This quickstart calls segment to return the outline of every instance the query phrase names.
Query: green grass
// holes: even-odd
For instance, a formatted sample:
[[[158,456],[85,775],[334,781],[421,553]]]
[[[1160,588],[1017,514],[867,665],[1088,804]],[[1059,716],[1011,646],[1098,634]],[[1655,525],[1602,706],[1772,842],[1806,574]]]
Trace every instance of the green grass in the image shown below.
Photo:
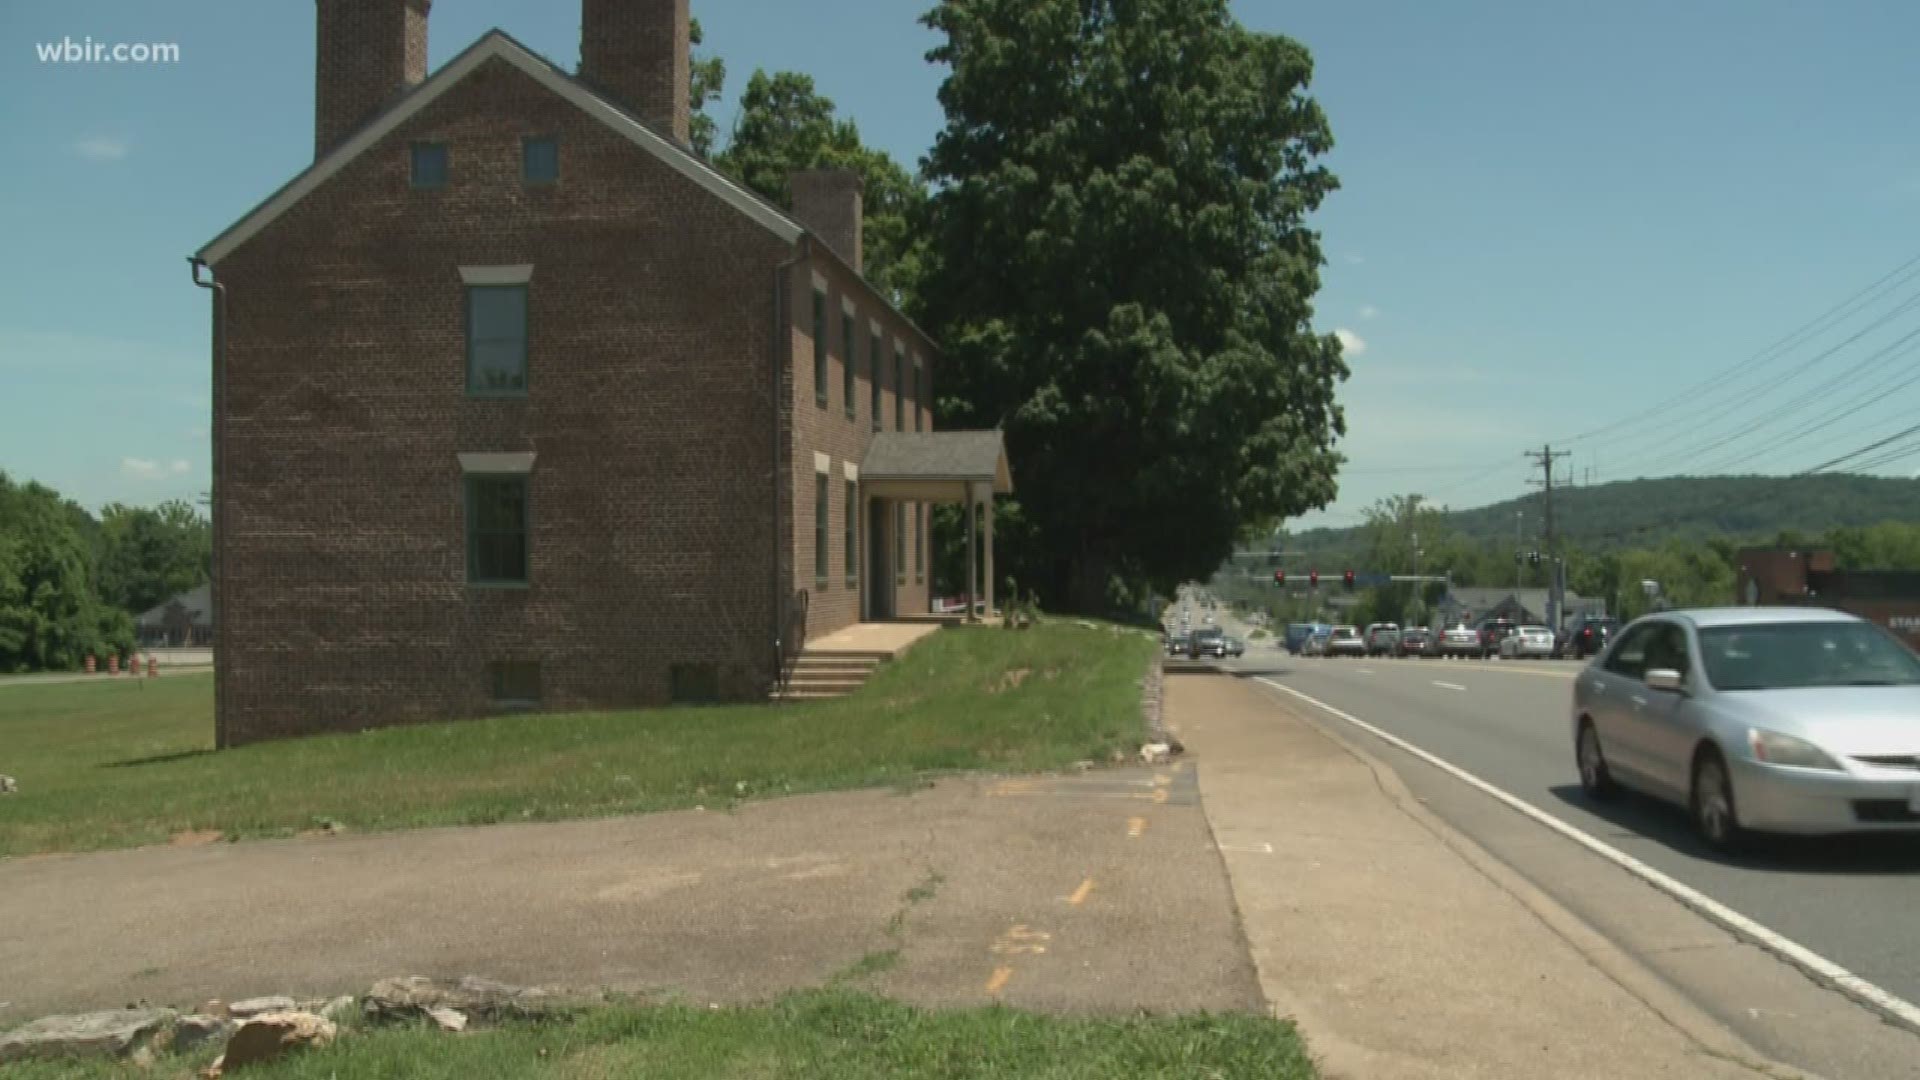
[[[328,1049],[304,1052],[244,1072],[261,1080],[410,1080],[545,1077],[567,1080],[636,1076],[657,1080],[760,1080],[858,1080],[903,1077],[959,1080],[974,1077],[1103,1080],[1120,1077],[1306,1080],[1315,1073],[1296,1031],[1285,1021],[1239,1014],[1089,1019],[1040,1016],[1000,1007],[940,1012],[920,1010],[849,990],[801,992],[760,1007],[714,1010],[690,1004],[602,1009],[545,1024],[520,1024],[458,1036],[413,1027],[350,1032]],[[117,1064],[10,1065],[13,1080],[132,1078],[185,1080],[213,1054],[209,1050],[189,1058],[164,1057],[150,1070]]]
[[[866,786],[912,787],[932,774],[957,770],[1041,771],[1103,756],[1139,737],[1138,682],[1156,646],[1152,638],[1104,625],[1090,631],[1070,620],[1049,620],[1025,631],[950,629],[933,634],[847,699],[779,706],[755,705],[562,715],[515,715],[263,744],[213,753],[210,676],[0,688],[0,771],[18,778],[20,793],[0,797],[0,856],[151,844],[188,832],[218,832],[230,838],[282,836],[334,823],[358,831],[585,817],[705,805],[716,810],[741,799]]]

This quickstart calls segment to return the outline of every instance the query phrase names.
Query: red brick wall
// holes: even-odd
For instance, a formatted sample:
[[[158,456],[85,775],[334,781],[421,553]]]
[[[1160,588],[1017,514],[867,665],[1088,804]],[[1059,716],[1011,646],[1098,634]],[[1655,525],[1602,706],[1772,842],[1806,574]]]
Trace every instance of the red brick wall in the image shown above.
[[[316,158],[323,155],[382,110],[386,103],[425,78],[427,67],[428,0],[319,0],[316,12]]]
[[[769,374],[775,267],[792,249],[750,220],[504,63],[493,61],[335,176],[215,268],[229,290],[223,552],[223,721],[228,742],[489,713],[488,660],[539,660],[546,708],[661,705],[672,662],[714,662],[727,696],[758,696],[773,678],[774,529],[776,396]],[[531,588],[482,590],[466,585],[461,451],[537,451],[531,482]],[[461,265],[531,264],[529,396],[523,401],[467,398]],[[450,185],[434,192],[408,188],[408,142],[426,137],[450,143]],[[562,163],[559,184],[530,190],[520,183],[520,138],[556,135]]]
[[[845,267],[831,257],[818,255],[792,273],[790,307],[793,318],[793,377],[790,401],[794,416],[792,468],[794,588],[810,591],[807,637],[811,639],[860,621],[860,589],[878,584],[892,591],[899,615],[928,611],[928,582],[913,575],[913,545],[921,541],[913,513],[908,514],[908,572],[905,584],[868,582],[866,507],[862,506],[860,584],[849,588],[844,575],[844,463],[862,461],[872,437],[870,342],[872,321],[881,322],[884,353],[881,368],[883,430],[894,431],[896,394],[893,351],[896,338],[908,347],[908,381],[915,349],[927,364],[929,386],[935,353],[927,340],[879,301]],[[815,453],[826,453],[830,460],[828,554],[829,575],[823,587],[815,582]],[[817,405],[814,380],[812,307],[815,274],[824,279],[827,287],[828,391],[826,406]],[[841,321],[844,300],[855,302],[857,347],[854,416],[847,416],[843,386],[846,360]],[[931,430],[931,407],[922,405],[923,430]],[[891,554],[893,520],[889,509],[886,525]],[[912,431],[913,413],[906,413],[906,430]]]

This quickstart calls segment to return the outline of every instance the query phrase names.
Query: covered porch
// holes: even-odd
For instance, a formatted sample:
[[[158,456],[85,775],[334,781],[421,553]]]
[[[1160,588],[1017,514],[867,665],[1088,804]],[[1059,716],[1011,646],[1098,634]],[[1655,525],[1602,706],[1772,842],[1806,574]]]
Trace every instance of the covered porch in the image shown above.
[[[903,503],[959,504],[966,508],[967,571],[964,612],[958,621],[976,622],[995,611],[994,528],[994,495],[1011,493],[1013,488],[1001,430],[940,432],[881,432],[874,437],[859,470],[859,487],[863,504],[873,508]],[[863,621],[940,621],[931,610],[915,613],[873,609],[863,597]],[[919,537],[931,556],[930,539]]]

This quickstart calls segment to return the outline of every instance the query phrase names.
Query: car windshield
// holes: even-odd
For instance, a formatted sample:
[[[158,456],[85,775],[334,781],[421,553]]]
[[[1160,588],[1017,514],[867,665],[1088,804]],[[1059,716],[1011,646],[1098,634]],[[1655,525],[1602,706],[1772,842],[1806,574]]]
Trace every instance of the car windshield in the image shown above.
[[[1207,627],[1195,632],[1194,637],[1197,639],[1204,639],[1215,638],[1223,636],[1223,631],[1216,627]]]
[[[1920,685],[1920,656],[1872,624],[1861,622],[1803,622],[1701,628],[1699,634],[1705,670],[1711,684],[1721,691],[1741,691],[1824,687]]]
[[[1338,638],[1352,638],[1357,636],[1357,629],[1350,627],[1341,627],[1336,629],[1332,632],[1332,636]]]

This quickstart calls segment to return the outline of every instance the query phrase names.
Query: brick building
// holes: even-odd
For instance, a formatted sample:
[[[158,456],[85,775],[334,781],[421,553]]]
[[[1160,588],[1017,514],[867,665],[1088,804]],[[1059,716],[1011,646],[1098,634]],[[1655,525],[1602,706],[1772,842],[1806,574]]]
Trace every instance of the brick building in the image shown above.
[[[1745,548],[1737,554],[1738,571],[1736,584],[1738,603],[1747,606],[1816,606],[1846,611],[1886,627],[1920,652],[1920,572],[1892,570],[1837,570],[1831,550],[1777,548]]]
[[[496,29],[429,76],[425,68],[429,0],[318,0],[315,160],[193,257],[196,281],[214,288],[216,727],[219,745],[528,708],[620,707],[764,697],[798,644],[858,621],[928,610],[928,503],[965,500],[990,522],[992,493],[1011,488],[999,433],[933,433],[930,400],[940,358],[936,345],[862,278],[859,178],[834,171],[795,175],[790,213],[721,174],[689,149],[688,0],[583,0],[581,71],[570,75]],[[862,474],[874,452],[887,472]]]

